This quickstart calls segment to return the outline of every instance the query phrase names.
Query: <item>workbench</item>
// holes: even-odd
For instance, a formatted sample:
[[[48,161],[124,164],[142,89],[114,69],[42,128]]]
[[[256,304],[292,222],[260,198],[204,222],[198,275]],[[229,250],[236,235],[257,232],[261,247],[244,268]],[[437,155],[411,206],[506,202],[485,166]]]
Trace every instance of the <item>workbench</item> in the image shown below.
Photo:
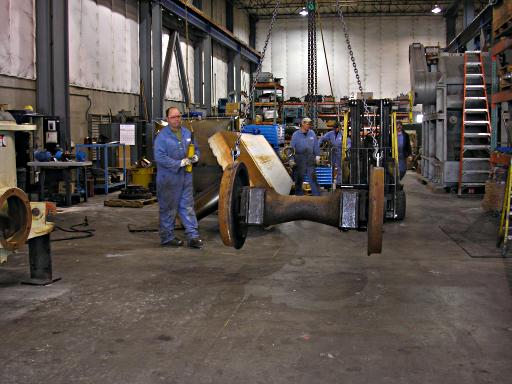
[[[39,177],[40,190],[39,197],[39,201],[44,201],[45,195],[45,187],[46,171],[61,171],[63,176],[63,180],[65,184],[66,198],[66,202],[65,206],[71,206],[72,202],[71,197],[71,185],[72,177],[71,173],[73,169],[84,169],[92,165],[92,161],[85,161],[81,162],[75,161],[66,161],[42,162],[34,161],[27,164],[29,166],[40,172]],[[84,175],[84,180],[83,185],[85,190],[84,197],[84,201],[87,201],[87,191],[86,172],[77,172],[77,178],[80,173]]]

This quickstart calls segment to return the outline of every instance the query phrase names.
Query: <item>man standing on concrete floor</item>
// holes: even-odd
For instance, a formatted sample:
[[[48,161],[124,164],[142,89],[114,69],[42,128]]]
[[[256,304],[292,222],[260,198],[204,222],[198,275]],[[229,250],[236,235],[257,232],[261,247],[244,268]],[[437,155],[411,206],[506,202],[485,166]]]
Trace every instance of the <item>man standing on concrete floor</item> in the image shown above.
[[[412,154],[410,141],[409,136],[403,129],[402,122],[398,121],[397,122],[398,151],[399,157],[399,168],[400,180],[405,176],[407,169],[407,161],[408,157]]]
[[[160,237],[162,246],[181,246],[185,243],[174,235],[175,220],[177,213],[185,229],[188,247],[201,248],[203,243],[199,237],[198,224],[194,208],[192,172],[185,168],[198,161],[200,153],[198,147],[193,141],[191,132],[181,125],[181,112],[175,107],[170,107],[166,111],[167,126],[161,129],[154,142],[154,157],[157,164],[157,173],[156,180],[160,222]],[[190,158],[186,156],[188,148],[192,142],[195,147],[194,155]]]
[[[302,121],[300,129],[299,129],[293,133],[290,144],[295,151],[293,158],[295,164],[294,171],[295,195],[303,195],[303,191],[302,187],[304,175],[307,175],[311,189],[312,195],[316,196],[320,196],[319,186],[316,181],[315,166],[320,161],[318,141],[316,134],[311,128],[312,124],[312,120],[306,116]]]

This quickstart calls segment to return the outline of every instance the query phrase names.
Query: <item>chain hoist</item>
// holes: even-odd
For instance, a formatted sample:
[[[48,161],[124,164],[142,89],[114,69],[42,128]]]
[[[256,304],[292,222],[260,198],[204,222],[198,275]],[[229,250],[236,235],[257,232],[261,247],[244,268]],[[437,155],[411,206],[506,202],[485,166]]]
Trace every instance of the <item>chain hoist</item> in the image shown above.
[[[280,0],[277,0],[273,11],[272,16],[260,60],[257,67],[256,71],[254,75],[248,100],[245,106],[244,111],[244,121],[240,125],[239,131],[235,143],[234,147],[231,151],[232,157],[234,161],[239,157],[240,153],[240,144],[243,127],[245,126],[249,110],[253,102],[256,86],[257,81],[260,74],[268,45],[271,35],[273,27],[279,8],[280,4]]]
[[[380,166],[381,158],[381,154],[379,150],[379,146],[376,138],[377,134],[376,126],[375,125],[375,121],[370,113],[364,93],[360,77],[351,45],[350,39],[347,26],[344,17],[339,0],[337,0],[336,4],[338,13],[341,21],[346,42],[356,79],[358,86],[359,91],[361,94],[364,111],[369,125],[370,130],[370,134],[372,138],[373,152],[373,156],[377,162],[377,166]]]
[[[313,119],[313,128],[317,129],[317,107],[318,109],[317,100],[318,87],[317,74],[317,43],[316,39],[317,35],[317,30],[316,26],[317,18],[317,13],[316,11],[317,5],[315,0],[309,0],[307,4],[308,16],[308,83],[307,106],[306,114]]]

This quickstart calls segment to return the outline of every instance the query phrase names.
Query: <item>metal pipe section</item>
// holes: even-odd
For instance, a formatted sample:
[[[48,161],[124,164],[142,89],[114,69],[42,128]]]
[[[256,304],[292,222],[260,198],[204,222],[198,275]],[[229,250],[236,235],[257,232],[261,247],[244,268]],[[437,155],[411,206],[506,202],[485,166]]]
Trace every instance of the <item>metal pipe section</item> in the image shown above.
[[[215,212],[218,208],[219,195],[220,187],[220,180],[214,184],[197,195],[194,200],[195,200],[194,209],[196,213],[197,220],[200,220],[205,217]]]
[[[265,197],[264,225],[267,226],[284,223],[297,220],[307,220],[335,227],[339,227],[340,212],[339,214],[340,206],[341,190],[336,190],[332,195],[315,197],[307,196],[287,196],[281,195],[272,190],[267,190]]]

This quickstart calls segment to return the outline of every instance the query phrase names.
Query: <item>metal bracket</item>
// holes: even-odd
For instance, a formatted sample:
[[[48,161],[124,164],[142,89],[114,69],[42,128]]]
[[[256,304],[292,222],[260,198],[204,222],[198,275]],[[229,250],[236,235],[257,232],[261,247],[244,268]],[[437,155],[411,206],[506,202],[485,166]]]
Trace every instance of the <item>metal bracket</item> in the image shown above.
[[[254,188],[246,187],[242,189],[241,197],[240,212],[240,216],[244,222],[248,225],[264,225],[265,192],[265,188]]]
[[[340,211],[339,228],[342,230],[357,229],[359,219],[358,215],[359,209],[359,190],[343,190],[341,194],[340,201]]]

